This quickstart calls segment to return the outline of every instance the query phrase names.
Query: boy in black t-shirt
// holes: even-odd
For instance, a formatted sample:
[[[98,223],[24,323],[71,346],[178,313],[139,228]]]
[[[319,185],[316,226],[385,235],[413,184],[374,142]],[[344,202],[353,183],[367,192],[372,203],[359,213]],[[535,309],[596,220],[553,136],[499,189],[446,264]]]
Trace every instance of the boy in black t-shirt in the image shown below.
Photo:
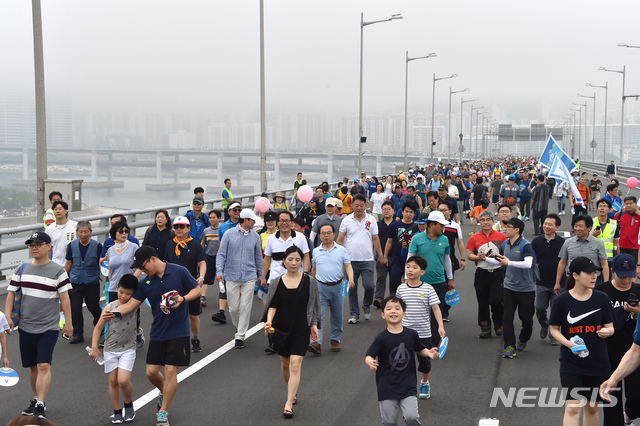
[[[406,303],[393,295],[383,301],[381,316],[387,323],[387,329],[377,335],[372,344],[367,351],[365,361],[371,370],[376,371],[376,381],[380,411],[382,416],[383,424],[396,424],[400,408],[407,425],[419,425],[419,415],[416,395],[417,391],[416,385],[417,379],[414,352],[421,356],[435,359],[438,355],[438,347],[427,349],[421,342],[417,332],[413,330],[402,326],[402,321],[406,314]]]

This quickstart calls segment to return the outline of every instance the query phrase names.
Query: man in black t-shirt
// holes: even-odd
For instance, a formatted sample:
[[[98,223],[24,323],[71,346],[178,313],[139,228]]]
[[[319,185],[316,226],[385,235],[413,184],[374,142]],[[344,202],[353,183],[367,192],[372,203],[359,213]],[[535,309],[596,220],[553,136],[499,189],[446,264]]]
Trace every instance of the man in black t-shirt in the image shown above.
[[[394,295],[397,288],[401,283],[405,268],[406,256],[406,249],[408,249],[411,236],[418,232],[418,226],[414,222],[414,217],[417,206],[413,203],[407,200],[402,207],[402,219],[394,221],[389,227],[389,231],[387,240],[384,251],[384,257],[388,262],[390,270],[389,289],[390,295]],[[405,252],[403,256],[402,252],[404,248]]]
[[[618,367],[622,358],[633,343],[633,336],[637,323],[637,319],[640,308],[638,304],[631,306],[629,302],[634,303],[631,299],[636,299],[640,292],[640,284],[632,283],[636,276],[636,262],[632,255],[623,253],[614,257],[612,261],[613,280],[597,285],[596,289],[602,291],[608,295],[611,300],[614,313],[614,335],[606,340],[612,372]],[[622,391],[618,390],[610,393],[618,398],[615,406],[604,406],[603,411],[605,425],[627,424],[623,421],[640,417],[640,368],[624,379],[624,387],[626,400],[623,405]],[[623,417],[626,412],[627,418]]]
[[[197,281],[200,287],[202,287],[206,273],[206,260],[203,249],[200,243],[189,236],[190,226],[190,222],[188,218],[181,216],[174,219],[173,224],[175,234],[175,238],[167,242],[164,261],[180,265],[186,268],[189,272]],[[193,335],[191,339],[192,352],[201,352],[201,345],[198,336],[200,323],[199,316],[202,310],[200,301],[200,297],[189,302],[189,316],[191,331]]]

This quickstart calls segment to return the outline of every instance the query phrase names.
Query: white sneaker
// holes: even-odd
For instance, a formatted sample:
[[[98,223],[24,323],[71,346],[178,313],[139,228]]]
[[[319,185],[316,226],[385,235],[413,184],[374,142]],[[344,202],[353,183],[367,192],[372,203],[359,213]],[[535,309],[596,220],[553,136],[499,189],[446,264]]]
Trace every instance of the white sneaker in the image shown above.
[[[370,320],[371,316],[371,314],[369,313],[364,313],[364,319],[366,320]]]
[[[349,324],[355,324],[359,322],[359,321],[358,317],[354,316],[351,316],[348,321]]]

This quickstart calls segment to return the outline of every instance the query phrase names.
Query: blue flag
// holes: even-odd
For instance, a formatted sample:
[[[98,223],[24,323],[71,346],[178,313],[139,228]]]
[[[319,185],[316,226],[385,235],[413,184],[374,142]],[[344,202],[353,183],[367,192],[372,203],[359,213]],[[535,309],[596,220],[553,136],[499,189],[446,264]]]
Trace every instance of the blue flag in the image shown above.
[[[550,133],[547,143],[544,148],[540,158],[539,162],[550,168],[554,162],[556,157],[561,161],[570,173],[575,169],[577,170],[577,166],[575,162],[567,155],[557,143]]]
[[[575,204],[580,204],[586,207],[585,200],[583,200],[574,180],[564,163],[561,161],[559,156],[556,156],[550,168],[548,176],[559,180],[568,182],[575,200]]]

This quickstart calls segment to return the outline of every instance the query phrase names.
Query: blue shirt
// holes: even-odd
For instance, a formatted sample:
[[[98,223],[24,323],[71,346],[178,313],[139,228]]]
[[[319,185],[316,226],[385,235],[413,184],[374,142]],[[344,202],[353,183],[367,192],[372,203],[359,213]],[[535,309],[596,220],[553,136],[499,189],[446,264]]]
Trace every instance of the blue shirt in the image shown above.
[[[207,215],[201,212],[200,216],[196,220],[196,215],[194,211],[190,210],[184,216],[190,220],[190,225],[189,236],[195,240],[199,242],[201,239],[202,234],[205,229],[211,226],[209,219]]]
[[[216,267],[217,275],[223,275],[225,280],[236,281],[247,281],[254,280],[261,276],[262,272],[262,243],[261,238],[255,231],[251,230],[245,235],[243,231],[239,226],[224,235],[226,236],[221,240],[216,259]]]
[[[137,300],[142,302],[147,298],[151,306],[153,317],[153,322],[151,326],[150,337],[152,341],[163,341],[190,336],[190,329],[188,303],[182,303],[177,309],[171,309],[169,314],[164,314],[160,307],[163,294],[173,290],[184,296],[198,286],[198,282],[193,278],[186,268],[179,265],[167,263],[162,277],[152,276],[147,276],[141,279],[137,289],[133,296]]]
[[[640,321],[637,321],[636,327],[633,336],[633,343],[637,344],[635,345],[640,345]]]
[[[351,262],[347,251],[344,247],[334,243],[332,248],[330,250],[326,250],[320,245],[313,250],[313,255],[312,259],[313,265],[316,269],[315,277],[317,281],[327,283],[341,281],[343,277],[344,264],[350,264]]]
[[[219,227],[218,232],[220,242],[221,241],[225,232],[230,229],[234,228],[239,225],[239,221],[235,222],[233,222],[229,219],[221,224]]]

